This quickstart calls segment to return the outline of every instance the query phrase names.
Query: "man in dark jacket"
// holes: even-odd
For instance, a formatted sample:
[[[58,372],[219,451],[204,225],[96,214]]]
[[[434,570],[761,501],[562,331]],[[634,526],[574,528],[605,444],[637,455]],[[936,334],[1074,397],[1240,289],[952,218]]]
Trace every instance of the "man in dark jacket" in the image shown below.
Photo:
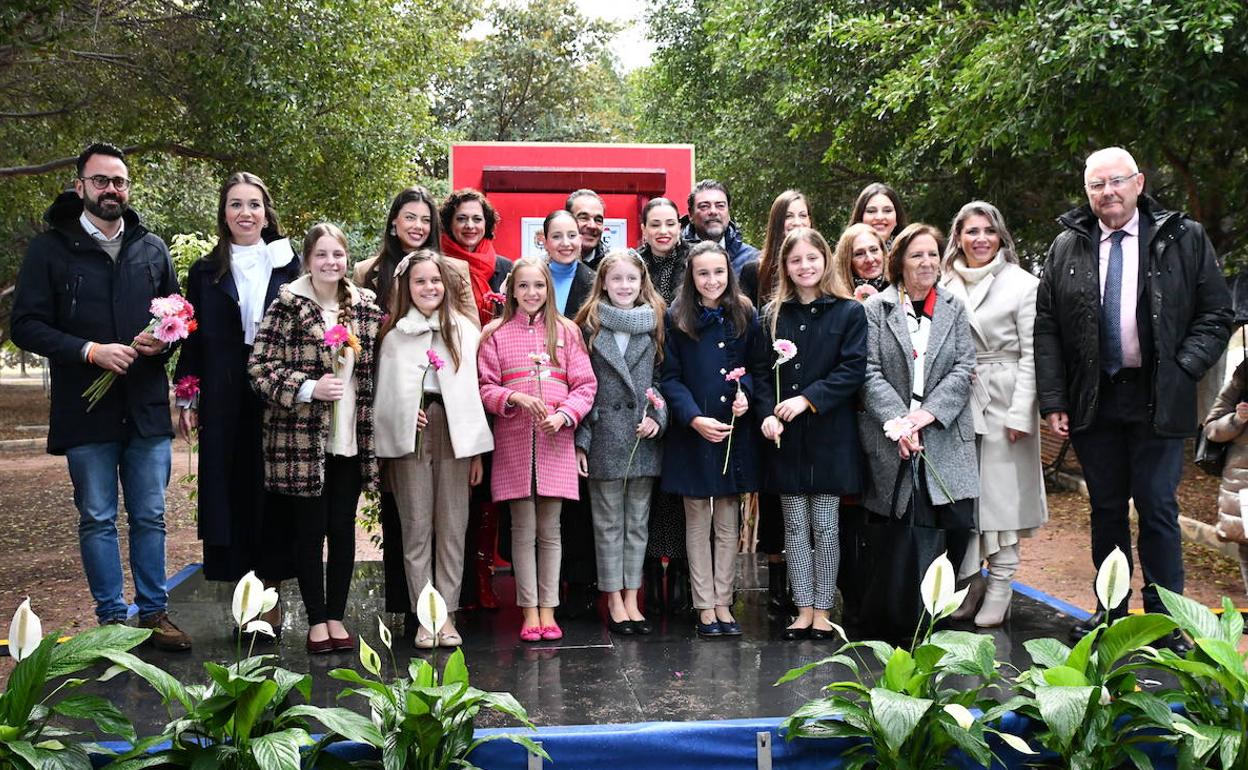
[[[171,424],[165,368],[169,347],[144,330],[151,319],[150,304],[153,298],[178,293],[178,284],[165,242],[145,229],[137,215],[128,209],[129,179],[123,153],[111,144],[92,144],[78,157],[75,191],[62,193],[44,215],[49,229],[31,242],[18,278],[12,314],[12,338],[19,347],[47,357],[51,365],[52,395],[48,441],[48,453],[66,455],[78,512],[81,556],[100,624],[123,623],[128,616],[116,522],[119,476],[129,516],[130,559],[141,626],[153,630],[152,643],[165,650],[190,650],[191,639],[168,618],[165,565],[164,491],[171,471]],[[83,393],[105,371],[118,375],[111,387],[91,409]]]
[[[1232,319],[1230,295],[1204,227],[1181,213],[1167,211],[1143,193],[1144,177],[1128,151],[1110,147],[1089,155],[1084,176],[1089,204],[1060,217],[1064,229],[1049,249],[1037,299],[1035,350],[1040,410],[1057,436],[1070,437],[1083,467],[1091,504],[1092,558],[1098,566],[1117,547],[1131,560],[1128,500],[1133,498],[1139,519],[1139,551],[1144,577],[1144,607],[1151,612],[1165,612],[1152,584],[1182,593],[1184,577],[1176,491],[1183,464],[1183,439],[1197,431],[1196,390],[1198,381],[1225,351]],[[1106,618],[1101,606],[1092,618],[1073,627],[1072,636],[1079,639]],[[1186,644],[1177,636],[1170,640],[1172,647]],[[1111,617],[1126,613],[1125,601]]]
[[[593,190],[582,188],[571,193],[565,203],[565,208],[576,220],[581,239],[581,262],[595,271],[607,252],[607,245],[604,241],[605,213],[605,206],[601,197]]]
[[[759,259],[759,249],[743,241],[739,227],[731,220],[730,211],[731,200],[728,190],[721,182],[711,179],[699,181],[690,193],[687,202],[689,214],[681,219],[682,227],[681,238],[691,246],[702,240],[718,241],[727,250],[733,270],[739,275],[743,266]]]

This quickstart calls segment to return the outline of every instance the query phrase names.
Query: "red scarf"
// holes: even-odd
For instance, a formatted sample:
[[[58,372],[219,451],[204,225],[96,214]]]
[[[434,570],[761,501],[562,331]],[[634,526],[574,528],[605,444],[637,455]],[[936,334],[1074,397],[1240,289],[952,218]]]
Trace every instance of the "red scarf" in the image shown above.
[[[483,238],[477,247],[477,251],[470,252],[444,232],[440,239],[442,252],[445,256],[461,260],[468,263],[471,286],[474,299],[482,325],[488,323],[494,316],[493,304],[484,302],[484,295],[491,290],[490,282],[494,274],[496,255],[492,240]]]

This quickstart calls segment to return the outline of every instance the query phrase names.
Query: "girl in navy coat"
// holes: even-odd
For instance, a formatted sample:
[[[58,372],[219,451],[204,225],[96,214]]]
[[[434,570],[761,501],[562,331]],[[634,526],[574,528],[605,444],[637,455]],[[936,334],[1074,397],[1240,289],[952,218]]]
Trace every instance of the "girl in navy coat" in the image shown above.
[[[756,410],[763,418],[765,489],[781,495],[790,581],[799,616],[783,633],[784,639],[828,638],[832,630],[829,618],[835,595],[839,559],[838,522],[840,497],[861,491],[861,464],[854,403],[866,376],[867,324],[862,305],[854,300],[841,271],[835,269],[829,247],[820,233],[806,227],[792,230],[783,242],[776,296],[763,309],[763,345],[753,360],[757,389]],[[785,341],[796,346],[795,356],[780,355]]]
[[[731,612],[741,494],[759,490],[754,425],[741,419],[748,409],[756,381],[748,372],[747,356],[761,348],[759,321],[749,300],[740,291],[726,251],[716,242],[701,242],[691,250],[678,294],[667,316],[668,334],[660,384],[672,417],[663,462],[662,489],[683,496],[686,515],[686,541],[694,605],[699,613],[697,633],[704,638],[742,633]],[[713,527],[715,544],[713,558],[710,540]]]

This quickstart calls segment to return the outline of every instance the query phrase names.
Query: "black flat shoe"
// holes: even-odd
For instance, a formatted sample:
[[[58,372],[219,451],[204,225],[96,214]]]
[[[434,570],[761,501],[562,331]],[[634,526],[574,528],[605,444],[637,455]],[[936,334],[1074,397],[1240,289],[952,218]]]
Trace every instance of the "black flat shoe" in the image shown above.
[[[647,619],[643,619],[638,621],[631,621],[634,633],[641,635],[650,635],[653,631],[653,627]]]
[[[717,638],[723,635],[721,624],[717,621],[704,624],[700,622],[696,623],[696,630],[699,637],[706,638]]]
[[[1104,609],[1096,611],[1092,616],[1085,620],[1077,622],[1071,629],[1070,633],[1070,637],[1073,642],[1077,642],[1089,634],[1098,626],[1107,621],[1111,623],[1126,616],[1126,611],[1117,611],[1107,614]]]
[[[621,635],[633,635],[637,632],[632,621],[627,620],[618,622],[613,620],[608,617],[607,626],[611,633]]]
[[[789,627],[782,630],[781,637],[782,640],[790,641],[807,639],[812,637],[812,627],[805,627],[797,628]]]
[[[809,639],[819,641],[830,639],[836,637],[836,632],[832,629],[824,630],[816,628],[812,626],[809,630]]]
[[[1168,649],[1172,651],[1180,657],[1184,656],[1193,649],[1193,645],[1186,638],[1181,631],[1175,630],[1170,634],[1159,639],[1154,642],[1153,646],[1158,649]]]
[[[734,620],[729,622],[722,621],[718,621],[722,636],[738,636],[742,635],[742,630],[739,622]]]

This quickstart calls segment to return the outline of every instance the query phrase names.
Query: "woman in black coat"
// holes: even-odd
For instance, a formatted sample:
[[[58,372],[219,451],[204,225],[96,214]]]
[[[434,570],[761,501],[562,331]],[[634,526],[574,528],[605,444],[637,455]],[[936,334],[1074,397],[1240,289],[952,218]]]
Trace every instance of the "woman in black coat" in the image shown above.
[[[198,328],[183,342],[174,377],[176,383],[189,376],[199,378],[199,397],[180,400],[179,432],[188,440],[198,431],[198,535],[203,542],[204,576],[208,580],[234,581],[253,569],[267,584],[275,586],[293,574],[292,540],[265,520],[277,512],[266,509],[261,446],[262,403],[251,388],[246,365],[260,321],[282,286],[298,277],[300,262],[282,234],[269,192],[261,179],[244,171],[230,176],[221,188],[217,215],[218,243],[210,253],[190,266],[186,282],[186,298],[194,305]]]

